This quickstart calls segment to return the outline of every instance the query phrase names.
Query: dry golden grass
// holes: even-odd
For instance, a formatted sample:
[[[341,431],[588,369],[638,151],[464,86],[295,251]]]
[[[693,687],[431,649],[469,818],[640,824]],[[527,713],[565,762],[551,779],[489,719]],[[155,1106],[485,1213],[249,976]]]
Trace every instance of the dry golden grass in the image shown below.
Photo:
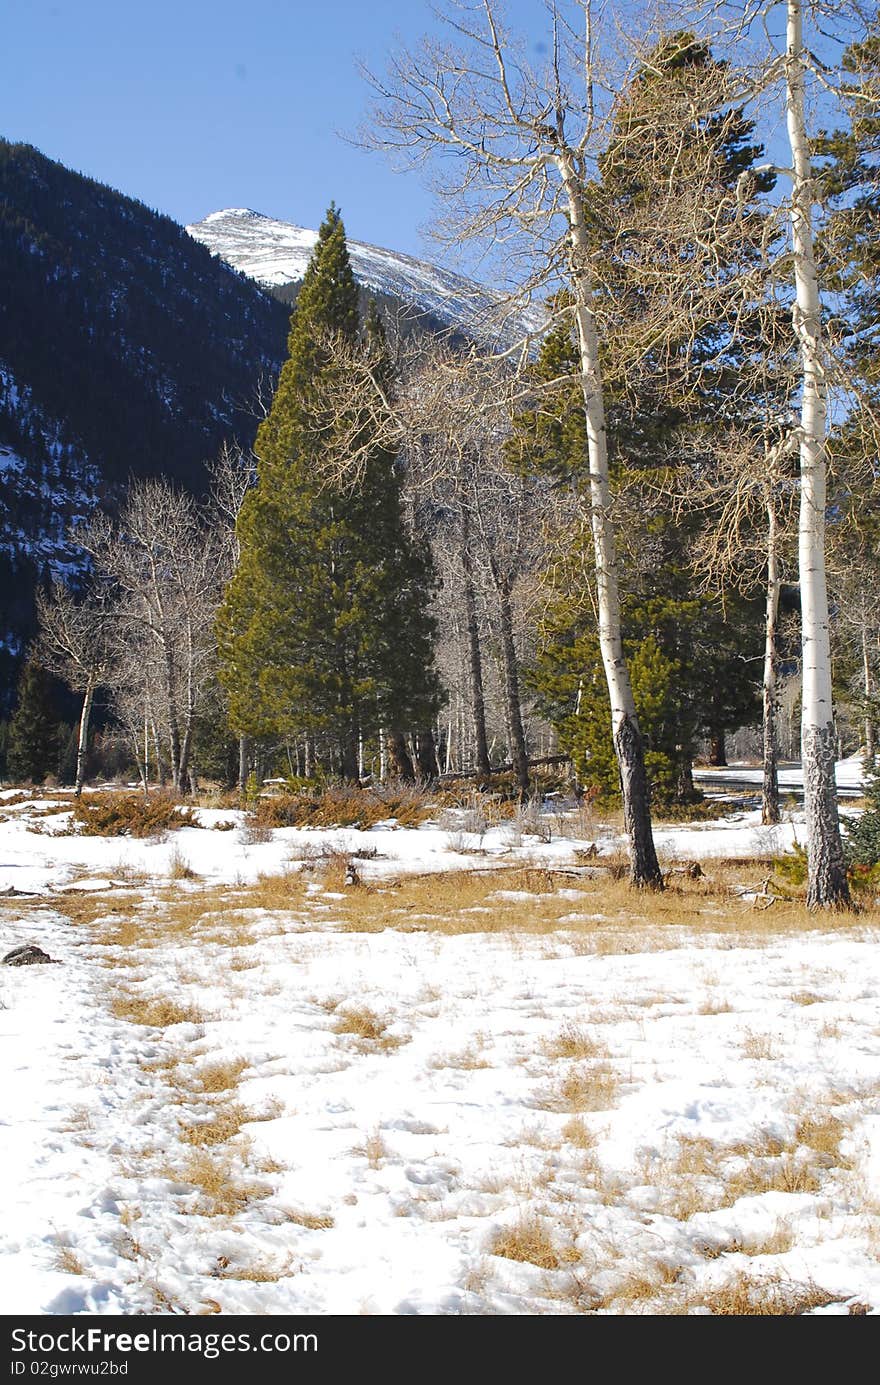
[[[324,1230],[331,1229],[335,1224],[335,1218],[329,1214],[312,1213],[303,1210],[291,1209],[286,1209],[284,1214],[286,1221],[310,1230]]]
[[[482,1053],[483,1040],[475,1038],[472,1042],[460,1050],[433,1054],[427,1061],[427,1067],[432,1070],[439,1071],[444,1069],[467,1070],[488,1069],[491,1065]]]
[[[792,1002],[802,1006],[808,1006],[817,1003],[821,1003],[822,997],[808,990],[800,990],[792,993],[790,997]]]
[[[388,1156],[388,1150],[380,1130],[377,1128],[368,1135],[363,1145],[355,1147],[352,1152],[365,1157],[370,1168],[377,1171]]]
[[[615,1104],[618,1087],[618,1081],[612,1068],[605,1063],[574,1067],[562,1078],[558,1085],[541,1104],[548,1109],[578,1113],[606,1110]]]
[[[801,1115],[796,1128],[795,1137],[798,1144],[804,1145],[838,1165],[848,1166],[849,1162],[843,1159],[840,1152],[841,1141],[846,1132],[846,1126],[836,1117],[820,1110],[807,1111]]]
[[[810,911],[799,901],[785,901],[771,910],[755,911],[733,892],[734,883],[742,879],[743,865],[712,864],[710,873],[695,881],[685,879],[648,900],[632,891],[625,880],[611,880],[606,871],[576,875],[577,886],[585,893],[577,911],[589,917],[572,919],[572,900],[560,897],[555,885],[572,883],[571,870],[560,873],[497,867],[480,872],[455,872],[406,878],[366,890],[346,890],[343,898],[333,901],[333,916],[346,931],[367,932],[394,929],[452,935],[472,933],[551,933],[561,929],[586,951],[605,953],[681,945],[695,933],[711,936],[734,933],[742,946],[764,946],[773,937],[792,933],[852,929],[854,921],[847,915],[826,916]],[[859,928],[878,923],[877,911],[859,916]],[[498,897],[506,892],[522,892],[527,898]]]
[[[114,1016],[134,1024],[152,1027],[168,1027],[183,1023],[202,1023],[206,1017],[203,1011],[193,1005],[182,1005],[168,998],[158,997],[147,998],[128,993],[115,996],[110,1007]]]
[[[295,1263],[292,1257],[288,1257],[281,1265],[274,1265],[264,1259],[258,1260],[247,1266],[235,1266],[230,1264],[226,1257],[219,1257],[217,1277],[224,1280],[247,1281],[261,1283],[274,1283],[295,1273]]]
[[[741,1048],[744,1057],[756,1061],[770,1061],[778,1056],[773,1035],[756,1033],[751,1031],[746,1031]]]
[[[774,1160],[755,1159],[748,1162],[744,1168],[726,1176],[720,1206],[730,1206],[743,1197],[761,1195],[768,1192],[801,1193],[814,1193],[820,1190],[820,1182],[812,1166],[795,1159],[789,1154]]]
[[[354,1006],[338,1011],[333,1027],[335,1034],[354,1036],[372,1052],[391,1052],[406,1042],[405,1038],[388,1034],[387,1029],[391,1021],[378,1015],[367,1006]]]
[[[213,1061],[193,1074],[204,1092],[210,1094],[226,1091],[237,1086],[242,1073],[248,1066],[247,1061],[239,1056],[226,1059]]]
[[[74,1249],[68,1246],[60,1246],[57,1250],[55,1257],[55,1266],[59,1271],[75,1275],[83,1275],[85,1271],[84,1263]]]
[[[619,1313],[632,1311],[663,1295],[664,1290],[678,1282],[682,1267],[658,1262],[644,1270],[635,1270],[628,1274],[606,1294],[593,1301],[593,1308],[610,1309]]]
[[[797,1193],[818,1191],[820,1184],[813,1163],[795,1157],[794,1148],[787,1148],[775,1137],[759,1133],[750,1140],[727,1144],[715,1144],[702,1136],[682,1140],[673,1151],[660,1158],[645,1159],[640,1168],[645,1183],[657,1189],[660,1195],[658,1210],[681,1221],[687,1221],[696,1214],[731,1206],[741,1197],[754,1196],[773,1191]],[[755,1254],[765,1253],[738,1243],[722,1247],[726,1251],[733,1249]]]
[[[789,1252],[795,1244],[795,1237],[792,1228],[784,1222],[778,1222],[773,1231],[763,1236],[749,1236],[739,1248],[745,1254],[753,1257],[779,1255]]]
[[[105,891],[92,894],[76,891],[49,895],[29,902],[43,908],[48,908],[68,919],[70,923],[77,925],[90,925],[99,920],[106,920],[107,928],[122,927],[138,910],[143,902],[138,894]]]
[[[607,1048],[586,1030],[568,1022],[557,1034],[544,1045],[544,1052],[549,1058],[566,1059],[590,1059],[607,1055]]]
[[[690,1295],[684,1305],[673,1311],[686,1312],[698,1307],[707,1308],[714,1315],[734,1316],[757,1315],[775,1316],[788,1315],[801,1315],[834,1302],[835,1298],[812,1282],[800,1283],[785,1280],[777,1276],[751,1279],[744,1275],[738,1275],[722,1286]]]
[[[675,1153],[668,1166],[668,1173],[674,1181],[686,1177],[708,1177],[716,1174],[718,1161],[718,1148],[706,1137],[695,1136],[682,1138]]]
[[[711,1016],[726,1013],[732,1013],[734,1007],[724,998],[715,999],[709,996],[698,1008],[697,1013],[702,1016]]]
[[[561,1134],[564,1140],[578,1148],[586,1150],[594,1148],[598,1141],[597,1135],[586,1126],[582,1118],[578,1117],[573,1117],[562,1127]]]
[[[335,849],[327,852],[318,862],[316,876],[325,891],[336,892],[351,888],[364,889],[365,885],[355,863],[347,850]]]
[[[91,1109],[83,1104],[71,1108],[64,1127],[70,1132],[87,1132],[93,1128],[93,1118]]]
[[[178,881],[183,880],[194,881],[200,878],[179,849],[175,849],[171,854],[169,860],[168,877],[172,880]]]
[[[246,1109],[239,1103],[234,1102],[216,1111],[206,1120],[182,1127],[180,1134],[181,1141],[185,1144],[198,1147],[210,1147],[225,1143],[239,1133],[241,1127],[250,1117]]]
[[[822,1038],[831,1039],[837,1039],[841,1037],[843,1032],[841,1024],[839,1020],[830,1019],[823,1021],[819,1029],[819,1034]]]
[[[100,921],[101,929],[98,940],[104,947],[130,949],[152,945],[152,939],[147,938],[143,921],[134,914],[128,918],[105,917]],[[110,965],[119,965],[121,958],[115,951],[108,960]],[[129,956],[128,961],[133,962],[133,958]]]
[[[193,1150],[181,1169],[164,1168],[159,1174],[175,1182],[184,1181],[200,1194],[194,1210],[199,1215],[220,1216],[234,1216],[242,1211],[252,1202],[269,1196],[271,1189],[268,1185],[248,1177],[239,1170],[231,1152],[221,1150],[210,1152],[201,1148]]]
[[[367,1006],[350,1007],[338,1013],[334,1026],[334,1032],[342,1034],[353,1034],[368,1040],[382,1040],[388,1026],[388,1021],[380,1017]]]
[[[558,1269],[581,1259],[575,1247],[571,1244],[559,1248],[541,1219],[532,1213],[522,1217],[515,1225],[499,1228],[494,1235],[488,1250],[491,1254],[508,1259],[532,1264],[544,1269]]]

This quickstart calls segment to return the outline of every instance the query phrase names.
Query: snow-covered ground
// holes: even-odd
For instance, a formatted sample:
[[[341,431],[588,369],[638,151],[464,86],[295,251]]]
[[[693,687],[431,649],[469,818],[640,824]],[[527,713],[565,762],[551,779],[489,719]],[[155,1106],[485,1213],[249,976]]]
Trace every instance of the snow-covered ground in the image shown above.
[[[554,834],[549,843],[504,826],[477,836],[448,830],[278,831],[256,843],[233,810],[201,811],[201,823],[154,842],[62,836],[70,819],[0,795],[0,890],[37,891],[1,901],[0,953],[32,940],[62,964],[0,969],[0,1036],[5,1054],[1,1127],[7,1200],[0,1233],[0,1274],[5,1313],[168,1312],[404,1314],[736,1311],[744,1292],[789,1311],[880,1311],[880,1040],[876,1004],[880,968],[874,913],[800,927],[742,901],[694,891],[661,904],[577,871],[585,843]],[[751,813],[657,833],[667,860],[765,855],[774,844]],[[348,890],[319,871],[319,853],[328,847],[352,853],[365,886]],[[432,895],[418,876],[447,871]]]

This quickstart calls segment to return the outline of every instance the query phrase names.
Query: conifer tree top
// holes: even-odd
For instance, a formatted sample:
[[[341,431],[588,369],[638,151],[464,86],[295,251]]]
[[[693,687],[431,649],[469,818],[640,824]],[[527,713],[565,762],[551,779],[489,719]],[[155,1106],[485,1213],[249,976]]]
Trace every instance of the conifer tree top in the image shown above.
[[[293,317],[291,346],[301,332],[313,333],[316,329],[337,332],[352,340],[356,339],[359,329],[359,313],[358,292],[348,253],[345,229],[339,209],[332,203],[319,230],[317,243],[302,283]]]

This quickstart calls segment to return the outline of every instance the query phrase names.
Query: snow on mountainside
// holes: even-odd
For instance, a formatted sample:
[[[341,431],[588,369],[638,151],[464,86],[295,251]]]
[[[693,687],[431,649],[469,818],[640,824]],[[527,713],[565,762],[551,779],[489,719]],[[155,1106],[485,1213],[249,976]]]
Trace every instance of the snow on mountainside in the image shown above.
[[[510,338],[514,326],[499,316],[500,296],[466,278],[403,254],[349,239],[348,247],[355,278],[365,288],[391,296],[445,325],[479,336]],[[236,269],[268,287],[279,287],[301,281],[317,240],[318,233],[241,207],[214,212],[201,221],[186,227],[188,233]],[[541,321],[539,309],[517,314],[517,321],[534,331]]]
[[[71,527],[90,516],[97,506],[100,481],[99,472],[89,461],[82,448],[66,439],[63,424],[34,401],[32,390],[19,384],[8,366],[0,360],[0,573],[6,560],[14,573],[22,562],[29,563],[36,571],[47,570],[55,578],[68,578],[82,570],[84,559],[70,539]],[[0,619],[0,647],[15,647],[16,642],[3,627]]]

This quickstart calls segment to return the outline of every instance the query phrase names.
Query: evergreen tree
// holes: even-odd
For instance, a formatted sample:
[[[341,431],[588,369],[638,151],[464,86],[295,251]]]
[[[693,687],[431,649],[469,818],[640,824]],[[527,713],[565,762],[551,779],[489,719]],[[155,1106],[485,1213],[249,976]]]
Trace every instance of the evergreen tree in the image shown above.
[[[286,735],[305,732],[329,751],[344,778],[358,777],[358,736],[396,727],[429,725],[439,697],[433,663],[434,624],[428,613],[432,582],[429,557],[417,549],[405,528],[397,460],[376,435],[376,425],[353,401],[351,417],[337,418],[324,405],[333,397],[334,374],[345,368],[333,343],[351,351],[363,340],[389,385],[391,372],[375,311],[363,333],[341,215],[331,206],[323,225],[291,319],[288,355],[271,408],[257,436],[258,481],[243,503],[238,525],[241,560],[227,591],[218,626],[223,680],[229,697],[231,726],[239,735]],[[337,439],[356,440],[359,461],[355,483],[327,469]]]
[[[19,683],[17,708],[9,723],[7,743],[7,771],[10,778],[17,782],[41,783],[48,774],[58,772],[63,740],[66,744],[68,728],[62,726],[56,711],[52,676],[32,658],[25,663]]]
[[[863,41],[849,47],[844,55],[843,68],[850,75],[849,102],[852,117],[847,128],[822,136],[817,143],[823,189],[831,211],[818,246],[831,287],[838,292],[848,326],[847,344],[850,361],[875,409],[880,391],[880,367],[877,348],[880,341],[880,114],[880,25]],[[850,422],[850,435],[856,424],[871,427],[865,409]],[[873,440],[876,448],[876,419]]]

